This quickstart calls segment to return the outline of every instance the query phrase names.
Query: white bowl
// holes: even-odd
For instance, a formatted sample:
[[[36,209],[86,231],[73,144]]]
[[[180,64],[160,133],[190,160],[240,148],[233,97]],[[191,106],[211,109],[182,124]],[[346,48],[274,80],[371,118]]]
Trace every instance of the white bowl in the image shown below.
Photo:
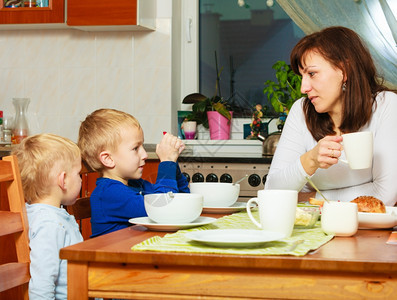
[[[190,183],[190,189],[191,193],[199,194],[203,195],[204,199],[204,207],[228,207],[234,204],[237,200],[239,196],[240,189],[240,185],[238,184],[233,185],[232,183],[208,182],[198,182],[194,183]]]
[[[156,223],[165,224],[183,224],[190,223],[199,217],[203,208],[203,196],[199,194],[183,193],[174,193],[172,198],[168,197],[167,193],[163,193],[159,194],[150,194],[144,196],[144,205],[149,218]]]

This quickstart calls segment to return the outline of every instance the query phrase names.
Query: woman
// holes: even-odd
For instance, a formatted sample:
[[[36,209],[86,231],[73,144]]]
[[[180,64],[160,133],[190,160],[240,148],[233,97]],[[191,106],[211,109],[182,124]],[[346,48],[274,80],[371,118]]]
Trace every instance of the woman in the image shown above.
[[[301,91],[308,96],[296,101],[290,111],[267,177],[265,189],[291,189],[300,191],[300,201],[316,196],[311,187],[305,183],[308,175],[328,199],[344,201],[350,201],[361,195],[373,196],[381,200],[388,206],[396,205],[397,196],[397,94],[384,86],[378,76],[372,57],[358,35],[352,30],[342,27],[331,27],[304,37],[294,48],[291,54],[291,65],[295,73],[302,75]],[[373,164],[371,169],[351,170],[348,165],[338,161],[338,157],[344,157],[341,134],[359,131],[372,131],[374,136]]]

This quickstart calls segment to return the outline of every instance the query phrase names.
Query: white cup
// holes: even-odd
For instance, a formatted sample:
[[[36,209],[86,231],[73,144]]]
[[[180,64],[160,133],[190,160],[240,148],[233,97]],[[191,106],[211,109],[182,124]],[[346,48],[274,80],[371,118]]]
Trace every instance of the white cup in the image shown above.
[[[182,127],[185,137],[185,139],[194,139],[196,131],[197,123],[196,121],[183,121],[181,129]]]
[[[356,203],[331,201],[329,202],[325,201],[322,209],[321,218],[321,226],[323,231],[328,234],[333,234],[336,236],[352,236],[357,232],[358,228],[358,209]]]
[[[282,233],[287,237],[291,236],[293,230],[295,219],[298,196],[298,192],[291,190],[258,190],[258,198],[251,198],[247,203],[246,207],[248,215],[252,222],[258,227],[264,230]],[[259,209],[260,223],[252,216],[251,209],[251,203],[256,203]]]
[[[342,143],[347,160],[340,159],[343,163],[348,163],[351,169],[366,169],[372,167],[373,147],[373,132],[354,132],[356,133],[342,134],[343,139]]]

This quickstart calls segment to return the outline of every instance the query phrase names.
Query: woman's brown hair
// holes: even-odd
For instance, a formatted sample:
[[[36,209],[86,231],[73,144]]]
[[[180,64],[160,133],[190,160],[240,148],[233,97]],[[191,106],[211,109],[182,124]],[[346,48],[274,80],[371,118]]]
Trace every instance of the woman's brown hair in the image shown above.
[[[330,27],[304,37],[297,44],[293,49],[290,56],[291,67],[296,74],[300,74],[299,68],[303,68],[303,64],[306,57],[309,52],[314,51],[324,57],[331,65],[342,70],[343,74],[347,78],[345,91],[342,94],[342,120],[339,128],[342,133],[356,132],[371,120],[373,105],[377,94],[382,91],[390,89],[383,85],[383,80],[377,73],[373,60],[369,51],[357,33],[345,27]],[[317,113],[313,105],[307,97],[304,101],[303,106],[307,126],[312,135],[317,141],[327,135],[335,135],[334,124],[328,113]]]

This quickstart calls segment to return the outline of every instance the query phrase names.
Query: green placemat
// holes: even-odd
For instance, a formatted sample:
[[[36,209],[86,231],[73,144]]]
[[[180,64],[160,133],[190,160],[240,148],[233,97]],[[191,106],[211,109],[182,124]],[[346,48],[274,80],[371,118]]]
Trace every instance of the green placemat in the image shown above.
[[[155,236],[144,241],[130,248],[134,251],[184,252],[201,253],[233,254],[244,255],[289,255],[302,256],[306,254],[311,250],[315,250],[332,239],[334,235],[327,235],[322,231],[319,221],[313,229],[294,229],[291,237],[276,241],[266,243],[258,247],[252,248],[235,248],[213,247],[197,242],[190,240],[184,236],[188,232],[203,230],[222,229],[258,229],[250,220],[246,212],[240,212],[220,218],[215,222],[211,224],[195,228],[177,231],[177,233],[167,234],[163,237]],[[297,245],[293,251],[289,251],[292,245],[299,240],[304,240],[304,242]],[[253,212],[254,217],[259,220],[259,215],[257,210]]]

